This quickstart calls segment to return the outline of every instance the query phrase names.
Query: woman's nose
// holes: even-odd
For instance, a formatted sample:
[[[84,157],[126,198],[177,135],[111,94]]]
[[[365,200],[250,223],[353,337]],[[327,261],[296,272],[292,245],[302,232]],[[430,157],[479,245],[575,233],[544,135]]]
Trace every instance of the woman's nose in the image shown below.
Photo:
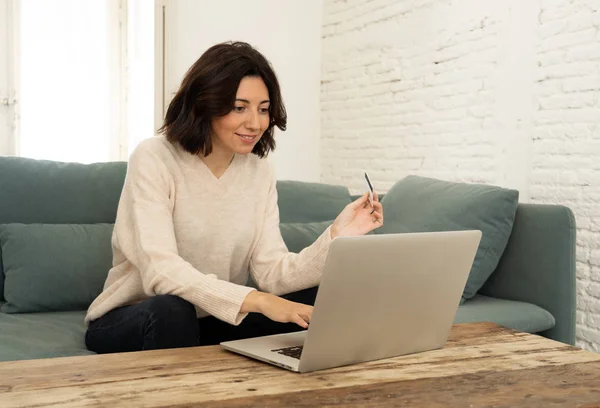
[[[248,129],[257,130],[259,129],[260,125],[258,113],[254,112],[256,113],[249,112],[246,121],[246,126]]]

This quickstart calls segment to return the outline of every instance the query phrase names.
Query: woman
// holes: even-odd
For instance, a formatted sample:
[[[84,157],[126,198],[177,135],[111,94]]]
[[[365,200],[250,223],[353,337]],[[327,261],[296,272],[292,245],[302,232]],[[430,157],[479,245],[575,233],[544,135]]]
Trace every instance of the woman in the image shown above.
[[[376,197],[372,207],[366,194],[346,207],[327,230],[309,247],[297,254],[288,252],[280,234],[275,174],[265,158],[274,148],[273,127],[285,130],[286,114],[276,76],[267,60],[247,43],[220,43],[208,49],[189,70],[168,108],[161,135],[142,141],[131,155],[113,232],[113,266],[108,275],[103,291],[90,306],[85,320],[88,325],[86,344],[91,351],[103,353],[216,344],[222,341],[300,330],[308,327],[321,274],[331,240],[338,236],[361,235],[383,225],[382,207]],[[260,290],[244,286],[250,273]]]

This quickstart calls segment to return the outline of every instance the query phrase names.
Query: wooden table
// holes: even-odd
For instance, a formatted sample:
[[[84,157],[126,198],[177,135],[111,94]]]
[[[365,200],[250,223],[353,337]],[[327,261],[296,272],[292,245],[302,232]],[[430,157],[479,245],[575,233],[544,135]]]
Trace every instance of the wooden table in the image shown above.
[[[462,407],[600,407],[600,355],[537,336],[514,331],[489,323],[455,325],[445,349],[305,374],[294,373],[221,350],[218,346],[11,362],[0,363],[0,407],[80,407],[160,407],[207,406],[230,407],[255,406],[265,407],[278,406],[359,406]]]

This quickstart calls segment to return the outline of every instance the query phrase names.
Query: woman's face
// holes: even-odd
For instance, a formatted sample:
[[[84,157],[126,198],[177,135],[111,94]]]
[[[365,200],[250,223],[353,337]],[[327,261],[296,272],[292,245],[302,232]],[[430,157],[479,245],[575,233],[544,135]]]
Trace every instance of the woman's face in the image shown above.
[[[233,109],[225,116],[217,117],[212,120],[212,136],[213,148],[233,153],[246,154],[251,153],[255,145],[259,141],[269,124],[269,92],[261,77],[244,77],[239,84]]]

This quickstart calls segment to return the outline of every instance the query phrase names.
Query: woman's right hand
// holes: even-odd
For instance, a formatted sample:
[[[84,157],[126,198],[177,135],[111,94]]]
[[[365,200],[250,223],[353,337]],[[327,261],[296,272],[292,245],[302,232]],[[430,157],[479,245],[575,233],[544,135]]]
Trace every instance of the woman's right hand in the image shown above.
[[[244,313],[251,312],[257,312],[262,314],[274,321],[284,323],[292,322],[297,324],[303,328],[308,328],[312,314],[313,306],[303,304],[290,301],[268,293],[256,291],[252,291],[247,296],[242,305],[240,312]]]

